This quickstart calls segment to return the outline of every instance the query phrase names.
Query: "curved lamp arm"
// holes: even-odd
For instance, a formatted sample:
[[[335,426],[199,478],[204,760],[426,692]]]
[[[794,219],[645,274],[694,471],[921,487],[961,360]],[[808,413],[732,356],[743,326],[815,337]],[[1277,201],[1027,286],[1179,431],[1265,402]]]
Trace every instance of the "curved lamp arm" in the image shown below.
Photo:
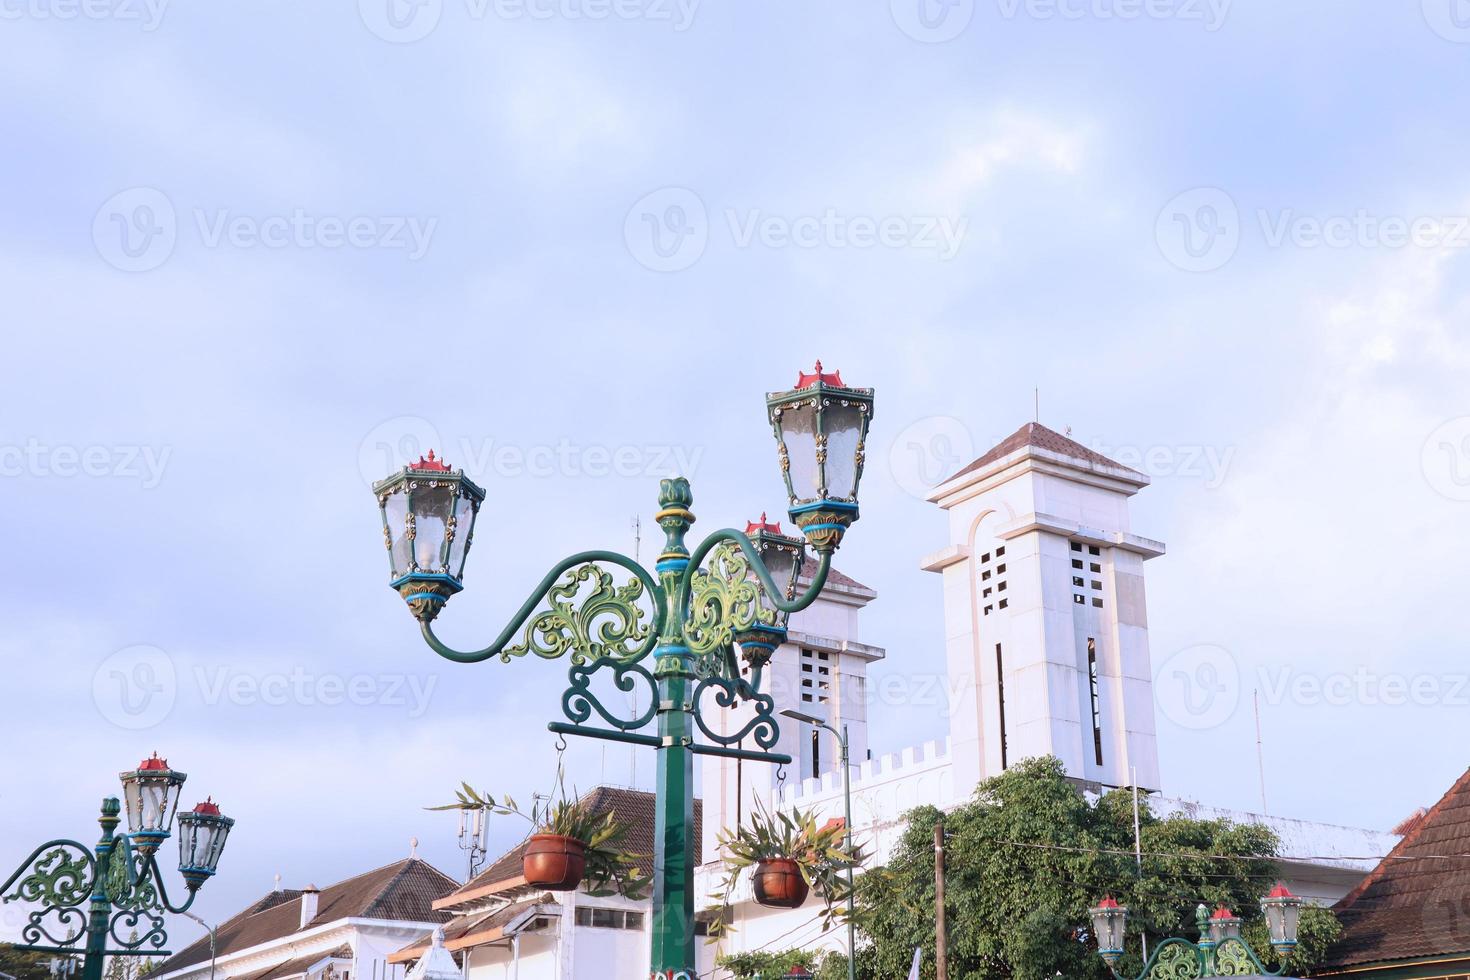
[[[710,533],[692,553],[680,581],[686,611],[690,598],[690,585],[694,574],[712,549],[723,541],[731,541],[739,546],[777,610],[788,614],[803,610],[813,603],[824,587],[830,569],[832,550],[819,551],[819,564],[807,589],[800,597],[787,601],[783,590],[777,586],[754,544],[747,535],[733,528],[723,528]]]
[[[577,553],[562,560],[548,572],[496,639],[488,646],[478,651],[466,652],[454,650],[438,639],[428,621],[421,622],[421,630],[428,645],[441,657],[457,663],[479,663],[500,654],[549,592],[564,572],[576,566],[601,562],[614,564],[634,573],[648,591],[654,606],[653,621],[649,639],[639,651],[640,655],[653,647],[658,637],[664,611],[663,593],[661,588],[651,575],[641,564],[622,554],[608,551],[589,551]]]
[[[186,914],[188,910],[193,904],[199,892],[198,886],[189,888],[189,896],[182,906],[175,906],[169,899],[163,877],[156,863],[156,854],[150,853],[145,860],[142,878],[146,879],[151,877],[157,892],[159,901],[162,907],[173,914]]]

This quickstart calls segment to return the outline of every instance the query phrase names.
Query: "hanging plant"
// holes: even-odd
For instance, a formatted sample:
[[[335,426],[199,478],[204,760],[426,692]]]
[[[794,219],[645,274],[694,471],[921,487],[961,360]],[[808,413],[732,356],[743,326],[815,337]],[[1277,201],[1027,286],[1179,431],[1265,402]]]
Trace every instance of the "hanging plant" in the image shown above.
[[[712,897],[719,901],[708,927],[711,942],[733,928],[729,922],[730,897],[741,875],[750,869],[756,902],[766,907],[795,908],[803,904],[813,891],[824,904],[819,914],[826,929],[847,914],[842,906],[849,894],[847,871],[860,867],[866,857],[860,847],[846,848],[846,828],[836,820],[819,828],[815,811],[770,812],[758,801],[747,824],[720,831],[718,837],[724,874],[719,890]]]
[[[428,808],[432,810],[479,810],[494,814],[519,816],[533,826],[522,857],[522,873],[530,885],[554,891],[572,891],[585,881],[589,895],[600,896],[619,894],[637,901],[645,897],[649,880],[637,865],[640,857],[621,848],[630,826],[618,820],[612,809],[598,814],[574,792],[568,794],[560,770],[552,795],[535,798],[529,811],[521,809],[509,794],[498,800],[464,782],[456,793],[457,802]]]

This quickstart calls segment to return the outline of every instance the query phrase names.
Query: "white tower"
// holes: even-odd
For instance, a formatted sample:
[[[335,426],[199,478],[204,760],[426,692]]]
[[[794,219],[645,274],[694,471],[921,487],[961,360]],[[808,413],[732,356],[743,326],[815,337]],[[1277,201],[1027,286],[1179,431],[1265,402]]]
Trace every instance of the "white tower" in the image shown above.
[[[948,670],[953,693],[951,732],[955,787],[960,791],[1026,757],[1049,754],[1059,757],[1072,777],[1109,786],[1131,785],[1133,771],[1141,788],[1160,788],[1142,562],[1165,552],[1162,543],[1131,534],[1127,501],[1150,479],[1036,423],[1029,423],[938,487],[928,498],[949,513],[950,546],[924,560],[923,568],[943,575]]]
[[[840,731],[846,724],[852,766],[860,765],[868,756],[866,667],[886,654],[881,648],[859,642],[858,614],[877,593],[833,568],[817,601],[789,618],[787,641],[778,647],[766,668],[768,681],[764,687],[774,699],[776,713],[790,707],[823,719]],[[774,765],[701,755],[704,859],[714,860],[718,831],[747,819],[757,797],[769,807],[778,772]],[[794,762],[784,769],[788,786],[838,770],[840,754],[836,739],[827,731],[777,715],[781,737],[769,751],[790,755]],[[753,716],[748,706],[737,710],[722,710],[707,717],[723,735],[735,733]],[[816,564],[809,555],[799,577],[798,594],[806,588]],[[752,739],[745,739],[744,748],[760,750]],[[762,525],[751,522],[746,532],[755,532]],[[770,524],[767,529],[781,534],[779,525]]]

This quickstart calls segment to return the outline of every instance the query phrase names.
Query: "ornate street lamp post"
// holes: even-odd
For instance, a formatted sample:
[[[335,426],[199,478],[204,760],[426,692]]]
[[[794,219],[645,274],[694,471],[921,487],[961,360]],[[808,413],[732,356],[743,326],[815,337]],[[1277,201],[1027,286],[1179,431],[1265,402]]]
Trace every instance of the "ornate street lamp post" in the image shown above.
[[[1197,906],[1196,919],[1200,939],[1197,943],[1170,937],[1159,944],[1135,980],[1158,978],[1181,980],[1220,976],[1279,976],[1285,973],[1287,961],[1297,945],[1297,929],[1301,900],[1290,893],[1284,884],[1278,883],[1261,902],[1272,946],[1283,963],[1278,971],[1267,970],[1253,949],[1240,935],[1241,920],[1222,904],[1212,916],[1204,904]],[[1124,928],[1129,912],[1110,896],[1089,911],[1099,954],[1115,977],[1125,980],[1116,968],[1123,955]]]
[[[126,807],[115,797],[103,798],[99,820],[103,835],[93,849],[72,839],[55,839],[37,847],[0,888],[4,903],[18,901],[31,906],[16,949],[64,954],[84,954],[82,980],[100,980],[106,956],[168,956],[164,913],[187,914],[201,887],[214,873],[234,820],[223,815],[211,799],[175,817],[180,790],[186,778],[155,754],[132,771],[120,773]],[[155,855],[176,822],[179,835],[179,869],[189,893],[181,907],[170,901]],[[125,808],[127,832],[115,832]]]
[[[800,374],[795,388],[766,397],[790,504],[789,512],[806,541],[759,530],[754,538],[733,528],[716,530],[690,552],[684,538],[695,519],[689,482],[681,477],[661,481],[655,518],[667,537],[652,574],[631,557],[605,550],[574,554],[554,565],[491,644],[473,653],[453,650],[437,638],[431,624],[448,600],[463,588],[463,573],[483,490],[431,454],[375,485],[390,562],[390,584],[408,603],[430,648],[448,660],[467,663],[527,656],[570,660],[569,685],[561,700],[566,722],[551,722],[549,730],[648,746],[657,752],[653,917],[651,967],[657,977],[695,977],[693,858],[693,756],[705,754],[784,764],[791,758],[771,751],[779,737],[773,697],[761,691],[763,669],[785,633],[786,617],[814,602],[827,579],[833,554],[858,514],[857,494],[873,403],[873,390],[849,387],[818,364],[815,374]],[[649,706],[635,717],[605,707],[590,687],[599,670],[623,693],[645,692]],[[706,694],[718,709],[747,704],[754,710],[740,730],[726,736],[706,722]],[[818,560],[811,582],[801,596],[793,594],[805,544],[815,549]],[[616,586],[607,565],[632,573],[632,579]],[[736,747],[749,738],[761,751]]]

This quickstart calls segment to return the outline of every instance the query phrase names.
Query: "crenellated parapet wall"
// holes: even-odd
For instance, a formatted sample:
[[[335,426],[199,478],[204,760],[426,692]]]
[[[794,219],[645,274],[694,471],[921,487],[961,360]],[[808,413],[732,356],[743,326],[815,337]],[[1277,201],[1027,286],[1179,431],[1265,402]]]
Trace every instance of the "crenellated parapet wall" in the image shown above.
[[[878,860],[884,860],[904,825],[902,816],[915,807],[928,805],[946,808],[957,802],[949,740],[945,738],[873,758],[852,768],[852,811],[855,838],[874,851]],[[806,779],[796,784],[788,783],[776,791],[772,803],[783,809],[814,809],[822,819],[842,818],[844,809],[844,792],[841,772],[829,772],[819,779]],[[968,786],[958,790],[960,797],[968,796]]]

